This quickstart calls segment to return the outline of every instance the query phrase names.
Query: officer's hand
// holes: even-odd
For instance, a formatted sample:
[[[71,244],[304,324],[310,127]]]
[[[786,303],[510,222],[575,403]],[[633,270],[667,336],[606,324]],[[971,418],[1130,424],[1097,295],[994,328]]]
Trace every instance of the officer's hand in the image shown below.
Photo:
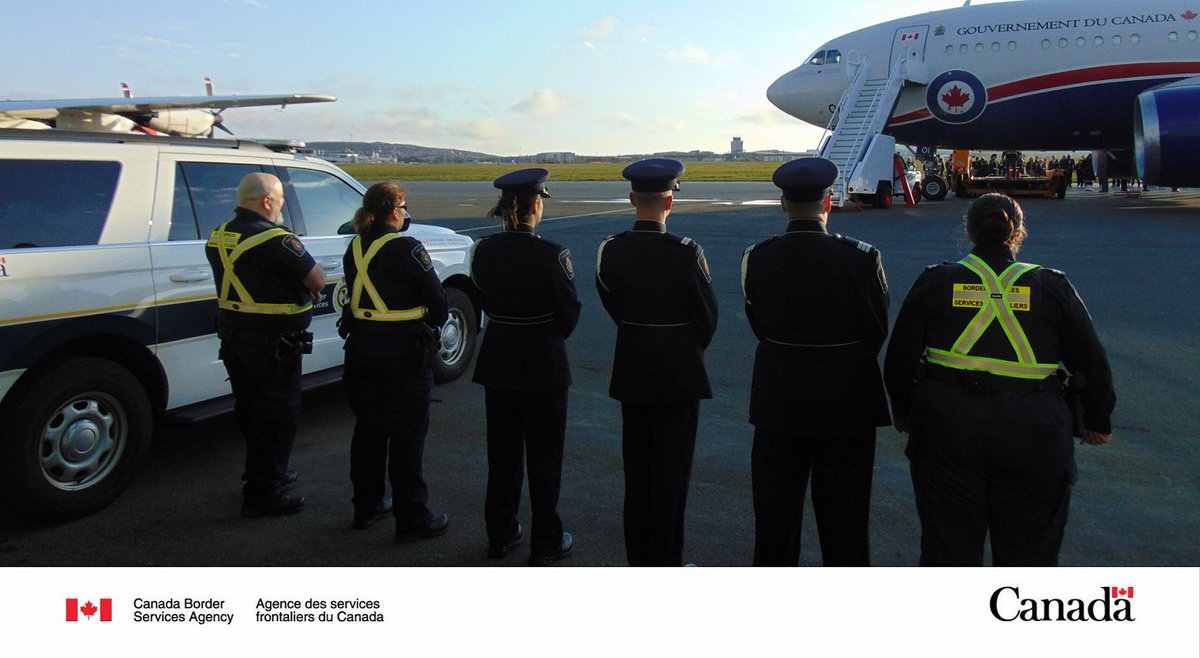
[[[902,433],[908,433],[910,429],[910,418],[906,416],[902,417],[897,416],[892,420],[894,420],[893,424],[896,430]]]
[[[1081,439],[1081,444],[1098,445],[1102,445],[1110,443],[1112,441],[1113,437],[1111,433],[1104,433],[1088,430],[1084,430]]]

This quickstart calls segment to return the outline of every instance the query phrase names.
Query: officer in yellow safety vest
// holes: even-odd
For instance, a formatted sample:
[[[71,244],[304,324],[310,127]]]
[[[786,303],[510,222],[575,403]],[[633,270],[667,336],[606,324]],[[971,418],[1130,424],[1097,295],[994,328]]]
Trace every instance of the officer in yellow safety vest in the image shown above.
[[[1071,489],[1076,478],[1072,434],[1095,446],[1112,441],[1110,417],[1115,404],[1110,366],[1082,300],[1063,272],[1014,260],[1026,234],[1021,207],[1005,194],[987,194],[971,203],[964,228],[974,247],[961,261],[928,267],[917,279],[902,306],[886,353],[884,374],[897,429],[910,434],[907,450],[922,533],[920,565],[927,566],[981,566],[985,539],[989,536],[995,566],[1051,566],[1057,563],[1067,517]],[[1078,404],[1074,417],[1064,394],[1064,375],[1069,374]]]
[[[206,244],[206,256],[212,268],[217,290],[220,356],[228,372],[235,399],[235,411],[247,446],[244,479],[242,516],[248,517],[290,514],[302,510],[304,498],[289,492],[299,473],[286,470],[298,422],[300,399],[301,354],[311,351],[311,334],[306,331],[312,316],[313,303],[320,300],[326,275],[296,236],[281,226],[285,192],[278,177],[258,172],[243,178],[238,188],[238,205],[234,218],[215,229]]]
[[[389,514],[395,518],[395,542],[404,542],[441,535],[448,528],[448,515],[430,512],[422,465],[433,381],[432,360],[440,330],[448,315],[447,299],[430,256],[420,241],[402,234],[410,222],[404,189],[394,182],[374,184],[364,195],[362,207],[356,211],[353,222],[356,233],[343,259],[350,300],[343,308],[338,332],[346,339],[344,378],[349,402],[356,419],[351,445],[351,478],[353,486],[353,529],[364,530]],[[393,497],[386,496],[386,480],[391,482]]]

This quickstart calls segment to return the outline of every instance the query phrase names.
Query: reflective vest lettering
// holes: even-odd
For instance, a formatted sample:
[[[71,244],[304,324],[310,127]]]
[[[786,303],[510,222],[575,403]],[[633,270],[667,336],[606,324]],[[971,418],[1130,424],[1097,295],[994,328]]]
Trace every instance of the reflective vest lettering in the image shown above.
[[[1017,311],[1029,311],[1031,307],[1031,291],[1030,287],[1013,285],[1023,274],[1038,269],[1038,265],[1015,262],[997,276],[985,262],[971,253],[959,263],[980,277],[981,283],[957,283],[953,285],[951,302],[954,307],[980,309],[949,350],[926,347],[927,362],[955,369],[981,371],[1000,376],[1030,379],[1043,379],[1056,373],[1059,364],[1039,363],[1015,313]],[[993,322],[999,322],[1017,358],[1016,361],[971,355],[971,350]]]
[[[390,233],[375,240],[364,255],[361,236],[356,236],[352,243],[352,252],[357,272],[351,296],[351,310],[354,318],[369,321],[409,321],[421,319],[427,314],[427,308],[423,306],[399,310],[392,310],[387,307],[381,296],[369,278],[368,267],[371,261],[384,245],[394,239],[402,237],[399,233]],[[362,294],[365,290],[373,306],[369,309],[363,306]]]
[[[312,303],[298,304],[288,304],[256,302],[236,275],[234,267],[235,262],[251,249],[267,242],[273,238],[290,234],[286,230],[277,227],[269,229],[241,241],[241,234],[226,231],[227,222],[216,228],[211,235],[207,245],[215,248],[221,259],[223,274],[220,288],[218,292],[218,307],[224,310],[242,313],[272,315],[292,315],[306,312],[312,309]],[[232,299],[231,292],[236,292],[237,300]]]

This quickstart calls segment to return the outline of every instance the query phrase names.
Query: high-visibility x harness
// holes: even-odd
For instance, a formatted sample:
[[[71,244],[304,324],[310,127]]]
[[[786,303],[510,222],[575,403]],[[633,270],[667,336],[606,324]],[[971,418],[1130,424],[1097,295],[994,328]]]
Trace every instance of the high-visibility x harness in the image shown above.
[[[207,244],[217,249],[221,260],[223,272],[221,286],[218,292],[218,305],[220,309],[242,313],[272,315],[291,315],[306,312],[312,309],[311,301],[304,304],[286,303],[268,303],[256,302],[235,274],[234,263],[251,249],[265,243],[273,238],[290,234],[286,230],[276,227],[261,232],[241,241],[241,234],[226,231],[228,222],[214,229]],[[238,300],[231,299],[231,291],[236,291]]]
[[[961,370],[983,371],[998,376],[1027,379],[1043,379],[1057,373],[1059,364],[1039,363],[1028,340],[1013,310],[1030,310],[1030,289],[1013,285],[1023,274],[1038,269],[1039,265],[1015,262],[1008,267],[998,277],[984,261],[973,254],[958,262],[981,278],[982,285],[955,285],[951,303],[957,307],[979,307],[977,313],[948,351],[926,346],[926,358],[929,363]],[[1017,357],[1016,361],[971,355],[971,350],[994,320],[999,322]]]
[[[377,321],[408,321],[421,319],[427,315],[427,308],[423,306],[399,310],[391,310],[387,306],[368,275],[368,266],[385,244],[394,239],[402,237],[399,233],[390,233],[376,239],[364,255],[361,236],[356,236],[352,243],[352,251],[357,273],[351,297],[351,308],[354,319]],[[373,308],[365,308],[362,304],[362,294],[364,289],[373,304]]]

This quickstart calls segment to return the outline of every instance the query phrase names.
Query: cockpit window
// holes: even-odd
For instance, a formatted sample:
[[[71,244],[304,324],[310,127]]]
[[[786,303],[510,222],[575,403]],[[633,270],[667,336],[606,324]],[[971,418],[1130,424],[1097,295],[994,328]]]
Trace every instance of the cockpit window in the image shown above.
[[[816,65],[818,66],[825,64],[826,51],[817,51],[811,58],[808,63],[811,65]]]
[[[840,63],[841,55],[840,51],[836,50],[827,50],[825,58],[825,64],[828,65]]]

